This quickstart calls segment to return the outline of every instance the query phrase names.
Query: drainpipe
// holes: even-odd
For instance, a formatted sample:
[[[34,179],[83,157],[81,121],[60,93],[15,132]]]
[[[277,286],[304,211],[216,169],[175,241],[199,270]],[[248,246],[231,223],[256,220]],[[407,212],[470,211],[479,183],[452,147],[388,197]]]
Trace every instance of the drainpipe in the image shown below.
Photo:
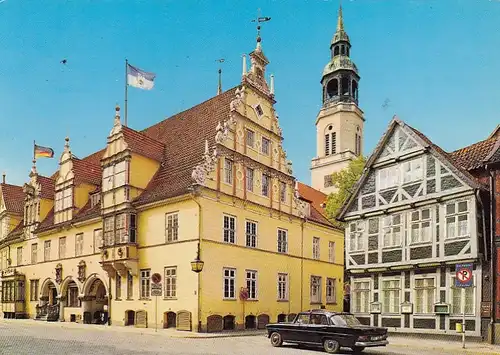
[[[108,321],[107,319],[108,326],[111,326],[111,307],[112,301],[111,286],[112,288],[111,282],[111,278],[109,274],[108,275]]]
[[[196,187],[190,188],[192,200],[198,205],[198,224],[199,234],[198,239],[200,254],[200,260],[201,258],[201,253],[202,231],[202,208],[200,202],[196,198]],[[198,305],[197,309],[198,313],[197,317],[198,319],[198,333],[201,333],[202,329],[201,312],[201,272],[197,273],[198,280],[197,297],[198,301]]]
[[[301,222],[301,275],[300,302],[300,312],[304,311],[303,310],[303,289],[304,277],[303,273],[304,255],[304,224],[306,223],[306,219],[302,217]]]
[[[485,217],[485,213],[481,213],[481,217],[483,234],[483,244],[485,257],[485,261],[491,260],[491,254],[490,252],[490,257],[488,260],[488,250],[486,237],[487,233]],[[479,189],[476,189],[476,197],[477,201],[480,206],[482,212],[484,212],[484,205],[481,198]]]
[[[495,245],[495,227],[496,229],[495,216],[496,213],[495,208],[495,185],[496,173],[492,169],[489,173],[490,177],[489,181],[490,195],[490,279],[491,277],[490,286],[491,304],[492,304],[490,316],[491,344],[495,344],[495,334],[494,327],[496,311],[496,300],[495,293],[497,278],[495,272],[495,268],[497,260],[496,250]],[[485,169],[488,171],[491,166],[486,164]]]

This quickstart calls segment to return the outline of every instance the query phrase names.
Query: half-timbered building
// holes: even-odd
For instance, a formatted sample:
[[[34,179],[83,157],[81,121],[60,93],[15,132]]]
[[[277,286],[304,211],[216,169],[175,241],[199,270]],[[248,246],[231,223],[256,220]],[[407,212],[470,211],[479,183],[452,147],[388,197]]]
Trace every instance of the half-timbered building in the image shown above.
[[[346,269],[350,278],[351,292],[351,311],[365,324],[388,327],[392,331],[413,332],[456,333],[455,324],[462,321],[462,313],[465,309],[466,329],[470,335],[481,335],[481,318],[480,314],[483,260],[485,245],[485,217],[482,211],[482,204],[486,201],[487,189],[448,154],[417,130],[395,117],[368,160],[365,169],[352,194],[339,212],[338,219],[346,223]],[[455,286],[455,267],[457,263],[473,262],[473,286],[464,292]]]

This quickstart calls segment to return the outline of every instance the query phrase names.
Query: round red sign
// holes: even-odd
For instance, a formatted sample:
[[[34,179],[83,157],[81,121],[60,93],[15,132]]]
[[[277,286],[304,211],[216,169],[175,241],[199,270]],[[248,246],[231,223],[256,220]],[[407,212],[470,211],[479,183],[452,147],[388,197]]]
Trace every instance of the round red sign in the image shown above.
[[[151,277],[152,282],[155,284],[159,284],[161,281],[161,275],[158,273],[154,273]]]

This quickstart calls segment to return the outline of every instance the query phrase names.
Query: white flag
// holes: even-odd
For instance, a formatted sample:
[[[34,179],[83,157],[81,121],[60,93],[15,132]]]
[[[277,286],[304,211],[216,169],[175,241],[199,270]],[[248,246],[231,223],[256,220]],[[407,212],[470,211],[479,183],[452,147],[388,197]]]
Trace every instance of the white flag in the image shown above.
[[[142,89],[149,90],[154,87],[154,81],[156,74],[144,71],[129,64],[127,64],[127,84],[134,87]]]

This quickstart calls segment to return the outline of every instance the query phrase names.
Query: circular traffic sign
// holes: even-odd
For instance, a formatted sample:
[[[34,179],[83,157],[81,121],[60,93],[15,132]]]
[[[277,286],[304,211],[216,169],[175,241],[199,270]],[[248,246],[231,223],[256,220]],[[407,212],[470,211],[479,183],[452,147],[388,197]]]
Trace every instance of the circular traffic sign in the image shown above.
[[[471,280],[472,274],[469,269],[459,269],[457,273],[457,278],[458,278],[460,282],[465,283]]]
[[[155,284],[159,284],[161,282],[161,278],[162,279],[160,274],[158,273],[154,273],[151,277],[152,282]]]

